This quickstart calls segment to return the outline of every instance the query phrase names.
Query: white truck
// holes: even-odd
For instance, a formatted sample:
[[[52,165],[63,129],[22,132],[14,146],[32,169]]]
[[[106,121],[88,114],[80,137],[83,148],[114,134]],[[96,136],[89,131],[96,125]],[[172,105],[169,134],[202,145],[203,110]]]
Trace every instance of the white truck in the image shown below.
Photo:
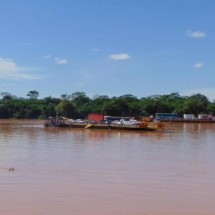
[[[184,113],[183,118],[187,120],[191,120],[195,119],[195,118],[194,114],[185,114]]]

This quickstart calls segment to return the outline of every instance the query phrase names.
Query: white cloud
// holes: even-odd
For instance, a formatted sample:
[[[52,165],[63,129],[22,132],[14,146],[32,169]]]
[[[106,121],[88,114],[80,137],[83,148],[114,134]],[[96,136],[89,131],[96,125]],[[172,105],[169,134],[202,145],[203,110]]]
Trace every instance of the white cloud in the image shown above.
[[[109,58],[112,60],[126,60],[130,59],[130,56],[128,54],[124,53],[117,53],[119,54],[115,54],[109,55]]]
[[[0,59],[0,69],[1,73],[6,72],[4,73],[11,72],[13,71],[14,72],[18,70],[17,66],[16,65],[11,59],[1,58]]]
[[[47,54],[43,56],[43,59],[47,60],[51,59],[52,60],[57,64],[62,64],[60,65],[67,64],[70,62],[66,59],[64,58],[53,57],[52,55],[48,54]]]
[[[201,94],[206,96],[210,101],[214,101],[215,99],[215,88],[202,88],[198,89],[190,89],[185,91],[181,93],[181,95],[188,96],[189,96],[200,93]]]
[[[31,71],[32,69],[33,68],[21,67],[17,66],[15,62],[14,63],[12,59],[2,58],[0,56],[0,78],[7,79],[29,79],[33,80],[38,79],[40,78],[36,75],[34,74],[28,74],[27,72]]]
[[[205,65],[203,63],[197,63],[192,66],[196,69],[200,69]]]
[[[187,35],[193,38],[201,38],[206,37],[206,34],[204,32],[200,31],[189,31],[191,30],[187,31]]]
[[[54,61],[55,59],[55,63],[60,64],[64,65],[62,64],[68,64],[68,60],[67,59],[55,58]]]

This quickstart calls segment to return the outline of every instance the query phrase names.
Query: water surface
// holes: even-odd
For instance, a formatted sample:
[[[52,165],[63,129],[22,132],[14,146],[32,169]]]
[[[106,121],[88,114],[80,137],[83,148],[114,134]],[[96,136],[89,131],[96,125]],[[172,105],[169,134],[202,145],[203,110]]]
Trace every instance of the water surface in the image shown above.
[[[54,128],[44,128],[41,121],[9,121],[0,121],[0,214],[5,215],[136,215],[215,215],[215,206],[214,202],[215,196],[215,124],[179,124],[173,125],[177,130],[166,132],[150,132],[120,131]],[[8,170],[13,167],[15,171]]]

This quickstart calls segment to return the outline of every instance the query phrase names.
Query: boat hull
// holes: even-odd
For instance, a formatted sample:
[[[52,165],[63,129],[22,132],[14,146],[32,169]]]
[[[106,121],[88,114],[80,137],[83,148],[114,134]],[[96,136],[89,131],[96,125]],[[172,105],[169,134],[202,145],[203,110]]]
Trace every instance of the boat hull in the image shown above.
[[[48,123],[43,126],[48,127],[49,127],[70,128],[76,128],[93,129],[99,129],[116,130],[125,130],[142,131],[153,131],[158,130],[157,128],[153,127],[140,127],[137,125],[117,125],[99,124],[80,124],[76,123],[70,124],[52,124]]]
[[[152,131],[156,130],[156,128],[148,127],[141,127],[134,125],[129,126],[127,125],[108,125],[96,124],[92,124],[94,125],[89,125],[84,128],[91,129],[104,129],[119,130],[128,130],[143,131]]]

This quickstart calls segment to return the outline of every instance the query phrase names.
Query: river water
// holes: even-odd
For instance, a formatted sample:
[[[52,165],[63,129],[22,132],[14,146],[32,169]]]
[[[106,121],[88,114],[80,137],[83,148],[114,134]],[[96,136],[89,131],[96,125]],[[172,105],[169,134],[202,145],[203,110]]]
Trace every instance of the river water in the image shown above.
[[[84,129],[44,128],[41,121],[9,121],[0,121],[0,215],[7,215],[215,215],[215,124],[173,124],[174,130],[163,132],[147,132],[96,130]]]

